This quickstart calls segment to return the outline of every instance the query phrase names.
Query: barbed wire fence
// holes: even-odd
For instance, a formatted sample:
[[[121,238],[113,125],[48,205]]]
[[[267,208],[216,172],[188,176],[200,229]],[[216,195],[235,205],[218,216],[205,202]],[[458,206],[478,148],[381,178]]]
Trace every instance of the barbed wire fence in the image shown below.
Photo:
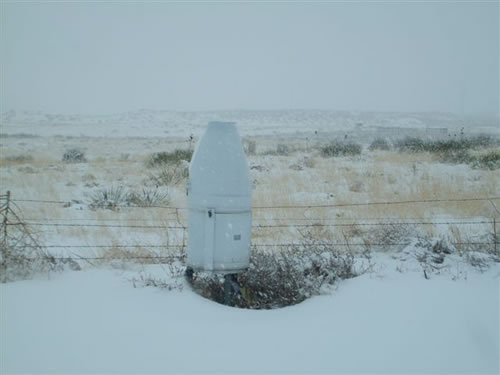
[[[30,242],[30,248],[45,254],[48,249],[106,249],[110,248],[130,250],[144,248],[163,250],[176,250],[184,253],[187,246],[187,226],[182,222],[180,211],[188,211],[187,207],[160,205],[153,205],[145,207],[129,206],[115,206],[119,209],[165,209],[164,213],[174,225],[160,221],[156,224],[143,224],[150,221],[142,219],[125,219],[135,224],[115,224],[119,219],[84,218],[53,218],[41,217],[23,218],[21,208],[18,204],[59,205],[70,207],[73,201],[26,199],[12,199],[11,192],[0,195],[0,212],[2,221],[0,230],[1,260],[1,272],[5,274],[6,261],[12,246],[8,241],[12,238],[11,229],[15,228],[23,233],[24,240]],[[280,223],[268,224],[252,224],[253,233],[270,230],[295,229],[299,230],[303,229],[369,227],[422,226],[491,226],[491,240],[450,242],[455,246],[490,246],[494,248],[494,253],[498,254],[498,240],[496,222],[500,212],[495,202],[500,198],[495,196],[480,198],[435,199],[389,201],[293,205],[255,206],[251,209],[256,211],[283,210],[311,210],[317,208],[325,209],[343,207],[353,207],[389,205],[413,205],[417,204],[486,202],[491,205],[493,216],[483,216],[479,219],[471,217],[456,217],[446,220],[423,220],[419,218],[400,219],[393,217],[327,219],[320,217],[280,217],[262,218],[261,221],[292,221],[285,224]],[[180,230],[182,234],[180,243],[172,244],[127,244],[123,243],[103,244],[41,244],[34,236],[31,228],[35,227],[88,228],[132,229],[162,231]],[[114,260],[148,260],[158,262],[169,259],[170,255],[141,255],[128,252],[119,256],[86,256],[74,253],[69,256],[51,256],[51,260],[72,261]],[[388,241],[372,242],[348,242],[344,236],[340,240],[323,242],[324,245],[344,247],[391,246],[407,246],[408,242],[394,242]],[[298,242],[276,242],[272,243],[253,241],[252,248],[284,248],[291,247],[300,248],[308,245]],[[39,258],[24,256],[25,261]],[[294,221],[311,221],[311,223],[295,223]],[[343,220],[351,220],[351,222],[337,222]]]
[[[0,214],[2,218],[0,226],[0,282],[4,283],[8,281],[13,273],[24,277],[32,273],[33,269],[47,269],[51,268],[52,262],[44,247],[30,227],[24,221],[18,212],[15,208],[16,204],[10,200],[10,190],[4,195],[0,195]],[[15,221],[15,225],[12,229],[10,218],[12,217]]]

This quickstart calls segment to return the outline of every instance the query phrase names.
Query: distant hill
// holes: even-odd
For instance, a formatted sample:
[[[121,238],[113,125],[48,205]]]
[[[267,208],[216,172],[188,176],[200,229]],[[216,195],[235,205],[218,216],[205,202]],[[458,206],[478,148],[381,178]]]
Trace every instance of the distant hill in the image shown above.
[[[192,133],[196,135],[201,132],[207,122],[217,120],[237,122],[240,132],[244,135],[280,134],[317,131],[326,132],[368,127],[427,128],[441,128],[494,129],[498,127],[498,119],[482,117],[465,117],[448,113],[413,113],[334,111],[320,110],[267,110],[263,111],[243,110],[185,112],[142,109],[137,111],[103,115],[81,115],[51,114],[38,111],[9,111],[1,114],[2,133],[22,133],[40,135],[95,136],[176,136],[183,137]]]

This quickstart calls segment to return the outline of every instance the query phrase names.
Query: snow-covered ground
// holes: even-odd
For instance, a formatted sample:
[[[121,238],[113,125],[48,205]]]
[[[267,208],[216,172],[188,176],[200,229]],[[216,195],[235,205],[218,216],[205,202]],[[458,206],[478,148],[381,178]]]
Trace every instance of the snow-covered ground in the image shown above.
[[[499,325],[500,267],[496,265],[484,273],[463,265],[455,281],[448,275],[435,275],[427,281],[419,271],[397,272],[394,260],[385,255],[377,255],[375,270],[353,279],[342,282],[330,294],[314,297],[298,305],[274,310],[245,310],[223,306],[202,298],[186,286],[182,291],[169,291],[153,288],[132,288],[130,272],[99,269],[50,275],[50,280],[42,278],[0,285],[2,300],[2,344],[3,372],[10,373],[354,373],[500,373]]]
[[[245,310],[226,307],[200,297],[184,284],[182,290],[167,291],[162,289],[137,287],[130,281],[141,272],[163,275],[158,266],[126,262],[98,262],[97,268],[81,260],[82,272],[66,271],[0,285],[1,309],[0,373],[111,373],[275,372],[327,373],[500,373],[500,263],[492,257],[474,268],[466,256],[472,249],[458,246],[446,257],[443,272],[425,274],[414,247],[416,236],[462,243],[492,241],[492,217],[498,217],[498,202],[479,201],[269,210],[253,210],[254,223],[265,225],[283,224],[285,228],[257,229],[253,235],[253,243],[277,243],[301,240],[296,224],[323,224],[310,232],[318,239],[355,244],[365,240],[412,243],[408,247],[374,246],[371,250],[373,267],[361,276],[337,284],[335,289],[295,306],[268,311]],[[55,256],[130,257],[118,245],[142,246],[131,251],[151,254],[148,245],[185,243],[184,231],[163,229],[187,222],[185,210],[123,208],[118,211],[89,209],[91,194],[115,186],[137,190],[150,185],[149,176],[159,171],[144,164],[152,152],[191,148],[190,134],[197,138],[208,120],[236,120],[241,134],[256,142],[257,151],[248,156],[253,184],[253,206],[319,205],[412,200],[499,197],[498,170],[473,169],[469,164],[444,164],[431,155],[367,150],[366,142],[377,135],[377,127],[405,129],[447,128],[451,137],[460,132],[465,119],[445,114],[385,114],[318,111],[241,111],[185,113],[154,111],[143,111],[105,116],[68,116],[20,112],[3,113],[0,143],[0,195],[10,189],[16,208],[28,222],[37,223],[36,233]],[[362,154],[354,157],[322,158],[317,143],[333,138],[350,139],[364,144]],[[169,206],[186,207],[185,180],[166,186],[160,187],[169,193]],[[494,122],[478,119],[466,122],[465,135],[481,133],[500,134]],[[62,163],[63,152],[74,147],[85,151],[86,163]],[[384,233],[383,226],[370,226],[380,222],[397,224]],[[484,249],[472,248],[480,259],[486,257]],[[277,154],[278,145],[286,145],[287,153]],[[424,222],[407,226],[398,222]],[[346,225],[327,229],[330,223]],[[22,199],[57,202],[26,202]]]
[[[264,135],[287,134],[314,132],[332,132],[360,128],[382,127],[413,128],[447,128],[453,131],[466,127],[474,131],[498,132],[498,119],[485,117],[460,116],[448,113],[418,113],[372,112],[313,110],[283,110],[253,111],[249,110],[182,112],[150,110],[144,109],[138,111],[104,115],[66,115],[27,111],[11,111],[1,114],[2,132],[9,134],[15,134],[79,136],[132,137],[185,137],[191,134],[199,135],[209,121],[236,121],[241,135]]]

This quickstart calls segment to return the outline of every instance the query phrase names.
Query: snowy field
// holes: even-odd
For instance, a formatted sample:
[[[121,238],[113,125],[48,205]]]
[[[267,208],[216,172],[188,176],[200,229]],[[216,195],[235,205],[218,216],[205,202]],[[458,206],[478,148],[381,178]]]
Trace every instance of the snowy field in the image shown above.
[[[5,372],[14,373],[321,373],[499,373],[499,266],[481,274],[472,269],[464,269],[468,276],[454,282],[448,275],[425,280],[419,271],[401,273],[391,270],[394,261],[387,257],[380,257],[377,262],[384,265],[384,270],[346,281],[330,294],[313,298],[298,305],[277,310],[242,310],[218,305],[195,294],[187,288],[180,292],[168,292],[152,288],[131,288],[130,273],[99,269],[53,275],[50,280],[41,279],[1,285],[3,310],[2,351]]]
[[[405,136],[432,137],[438,129],[445,129],[447,138],[486,134],[499,137],[497,122],[486,119],[466,119],[444,114],[398,114],[313,111],[221,112],[180,113],[144,111],[106,116],[74,116],[11,112],[2,115],[0,171],[0,194],[11,191],[14,208],[51,255],[75,258],[81,270],[37,274],[33,279],[0,284],[2,313],[0,372],[5,373],[292,373],[500,373],[500,264],[491,243],[500,205],[500,195],[499,172],[462,163],[446,163],[430,153],[401,153],[393,149],[369,151],[370,141],[382,135],[392,141]],[[357,277],[342,281],[299,304],[276,310],[249,310],[226,307],[197,295],[181,278],[173,290],[146,287],[131,280],[150,274],[170,280],[173,276],[152,262],[129,259],[135,255],[166,256],[181,251],[187,240],[183,228],[187,219],[184,175],[176,175],[166,183],[157,184],[163,170],[146,165],[152,153],[192,149],[209,120],[235,120],[244,139],[253,182],[254,230],[252,242],[260,246],[300,242],[304,234],[341,244],[345,251],[353,251],[362,273]],[[117,207],[109,209],[91,207],[97,194],[119,188],[127,192],[155,189],[165,194],[159,208]],[[363,150],[357,156],[322,157],[321,147],[336,139],[359,143]],[[424,260],[431,255],[422,243],[436,244],[438,240],[451,245],[437,267]],[[64,153],[72,148],[82,150],[86,159],[76,163],[62,162]],[[400,202],[395,204],[371,204],[375,202]],[[474,150],[479,155],[490,150]]]

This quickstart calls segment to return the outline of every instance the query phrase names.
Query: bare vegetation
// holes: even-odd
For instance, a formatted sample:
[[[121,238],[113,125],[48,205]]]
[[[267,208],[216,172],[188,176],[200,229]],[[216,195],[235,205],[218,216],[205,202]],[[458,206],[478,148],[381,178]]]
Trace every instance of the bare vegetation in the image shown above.
[[[36,138],[40,136],[32,134],[24,133],[16,133],[12,134],[0,133],[0,138],[29,138],[27,139]]]
[[[412,239],[420,235],[420,234],[414,225],[393,223],[395,224],[376,226],[362,235],[363,239],[366,245],[372,248],[383,251],[400,250],[410,244]]]
[[[151,184],[157,187],[164,186],[174,186],[179,184],[187,180],[189,172],[188,165],[181,163],[173,165],[164,165],[158,168],[153,172],[149,174],[147,181],[148,184]]]
[[[45,251],[36,238],[31,228],[25,225],[19,225],[12,229],[8,235],[7,242],[4,238],[4,233],[0,234],[0,247],[1,251],[0,268],[0,276],[1,282],[5,282],[28,279],[39,273],[44,273],[50,271],[55,270],[55,263],[49,255]]]
[[[28,154],[22,154],[18,155],[12,155],[5,157],[5,160],[9,162],[18,163],[25,163],[32,162],[34,161],[34,157],[32,155]]]
[[[121,206],[128,205],[129,194],[126,189],[122,186],[111,186],[113,187],[99,189],[90,194],[89,199],[89,207],[92,209],[103,209],[118,210]]]
[[[435,204],[385,205],[349,207],[350,203],[450,198],[498,197],[497,175],[499,156],[497,140],[486,137],[477,137],[472,141],[410,141],[408,146],[387,151],[383,142],[371,148],[387,152],[366,153],[362,158],[342,157],[360,154],[348,150],[343,141],[334,142],[331,150],[325,136],[306,139],[301,135],[297,137],[251,137],[258,144],[259,154],[253,155],[251,143],[245,143],[254,184],[253,205],[260,206],[326,205],[324,208],[261,210],[254,212],[254,224],[282,224],[289,227],[257,231],[252,239],[257,243],[304,242],[294,224],[319,224],[314,236],[316,241],[337,242],[345,234],[345,243],[353,250],[379,250],[394,256],[413,245],[416,238],[427,238],[420,243],[434,243],[436,238],[447,238],[461,260],[481,268],[481,263],[499,259],[494,242],[498,239],[487,233],[493,225],[457,226],[456,233],[446,226],[396,224],[405,221],[429,221],[444,217],[454,219],[472,217],[487,220],[496,214],[489,202],[466,202]],[[186,223],[187,212],[169,216],[161,209],[115,211],[124,206],[168,206],[172,200],[175,206],[186,207],[186,201],[183,183],[188,176],[188,155],[179,152],[159,153],[145,169],[144,161],[151,149],[163,145],[155,140],[133,139],[94,139],[92,143],[82,137],[47,137],[41,139],[37,137],[20,140],[8,136],[1,142],[12,157],[11,161],[1,163],[2,183],[22,198],[73,202],[66,204],[20,204],[30,212],[30,217],[81,223],[146,223],[168,221]],[[115,242],[117,246],[104,255],[113,263],[136,262],[134,255],[149,254],[141,248],[124,249],[118,245],[134,243],[136,233],[143,243],[157,243],[159,234],[152,230],[128,230],[109,228],[102,228],[67,228],[62,226],[54,229],[54,239],[64,239],[71,243],[89,245]],[[255,250],[253,265],[265,263],[286,268],[292,258],[302,259],[302,248],[270,248],[277,258],[269,260],[272,254]],[[91,163],[75,166],[57,162],[65,148],[83,150],[93,156]],[[247,277],[248,290],[241,289],[240,306],[271,306],[265,296],[258,302],[252,303],[256,282]],[[86,205],[75,201],[82,188],[90,193],[86,202],[94,211],[88,211]],[[370,218],[391,221],[392,225],[356,225],[357,220],[371,223]],[[167,149],[186,148],[186,141],[172,140]],[[160,238],[161,243],[182,243],[182,234],[172,234],[169,242]],[[352,227],[328,228],[329,223],[353,223]],[[450,164],[466,163],[468,167],[458,168],[451,165],[437,165],[436,160]],[[144,275],[143,282],[162,283],[157,279]],[[432,263],[440,257],[435,254],[424,259]],[[338,156],[333,166],[331,160],[320,156]],[[337,246],[334,251],[343,252],[347,246]],[[91,250],[82,250],[79,254],[94,255]],[[114,141],[112,151],[105,147]],[[282,157],[265,157],[278,155],[278,147]],[[322,288],[331,284],[324,280]],[[215,291],[222,285],[215,283]],[[328,208],[337,203],[340,207]]]
[[[498,143],[490,136],[477,136],[475,137],[467,137],[451,138],[447,140],[435,140],[429,139],[429,140],[413,137],[408,137],[396,141],[395,144],[396,148],[401,152],[424,152],[445,153],[478,149],[488,147]]]
[[[316,160],[312,157],[304,157],[303,162],[304,166],[308,168],[315,168],[316,164]]]
[[[437,155],[442,162],[457,164],[468,164],[475,168],[480,168],[493,170],[500,168],[500,151],[497,149],[490,150],[476,156],[472,151],[477,150],[483,150],[491,147],[498,146],[498,142],[489,136],[468,137],[453,138],[446,140],[426,140],[418,138],[409,137],[396,141],[395,145],[399,152],[411,152],[415,153],[424,152],[428,152]]]
[[[469,162],[474,168],[480,168],[492,170],[500,169],[500,150],[493,150],[477,156],[471,156]]]
[[[160,188],[143,188],[140,190],[136,191],[128,189],[122,186],[110,186],[112,187],[99,189],[90,194],[89,199],[89,207],[92,209],[102,209],[119,210],[119,208],[125,206],[148,207],[159,205],[166,205],[170,201],[168,192]]]
[[[374,140],[371,143],[368,148],[371,151],[380,150],[387,151],[391,149],[391,145],[390,144],[386,139],[382,138],[378,138]]]
[[[161,152],[152,154],[147,161],[147,165],[150,167],[154,167],[168,165],[175,165],[179,164],[183,161],[190,162],[193,152],[192,150],[178,149],[172,152]]]
[[[184,258],[184,253],[167,253],[163,251],[156,251],[148,247],[148,244],[140,244],[125,246],[118,244],[112,244],[101,252],[100,252],[98,257],[100,264],[110,264],[115,268],[120,268],[125,269],[132,264],[145,265],[158,265],[171,266],[176,262],[181,262]]]
[[[362,151],[362,147],[360,144],[353,142],[342,142],[336,140],[325,146],[321,147],[321,155],[324,157],[350,156],[360,155]]]
[[[167,205],[170,201],[169,195],[168,191],[163,190],[158,188],[143,188],[138,191],[133,191],[128,194],[127,199],[127,203],[131,205],[142,207],[149,207],[159,205]]]
[[[79,264],[70,259],[59,259],[49,254],[44,247],[40,239],[33,230],[15,210],[11,208],[12,203],[5,202],[0,209],[1,218],[0,227],[0,282],[4,283],[12,281],[30,279],[36,275],[64,269],[66,264],[73,270],[80,270]]]
[[[280,156],[286,156],[290,154],[290,149],[288,145],[284,144],[278,144],[276,148],[276,154]]]
[[[86,162],[85,153],[81,149],[75,148],[71,148],[73,149],[69,149],[64,152],[62,160],[65,162],[70,162],[75,163]]]
[[[255,155],[257,151],[257,144],[255,140],[253,140],[245,139],[243,143],[245,152],[247,155]]]
[[[311,234],[306,234],[301,243],[282,250],[261,251],[253,248],[249,270],[238,275],[239,292],[233,302],[236,307],[255,309],[272,309],[297,304],[312,296],[321,294],[329,290],[337,281],[357,276],[361,271],[356,269],[354,255],[343,248],[333,246],[325,241],[316,239]],[[202,274],[195,275],[192,283],[195,290],[202,295],[219,303],[223,303],[224,299],[223,279],[220,275]]]

